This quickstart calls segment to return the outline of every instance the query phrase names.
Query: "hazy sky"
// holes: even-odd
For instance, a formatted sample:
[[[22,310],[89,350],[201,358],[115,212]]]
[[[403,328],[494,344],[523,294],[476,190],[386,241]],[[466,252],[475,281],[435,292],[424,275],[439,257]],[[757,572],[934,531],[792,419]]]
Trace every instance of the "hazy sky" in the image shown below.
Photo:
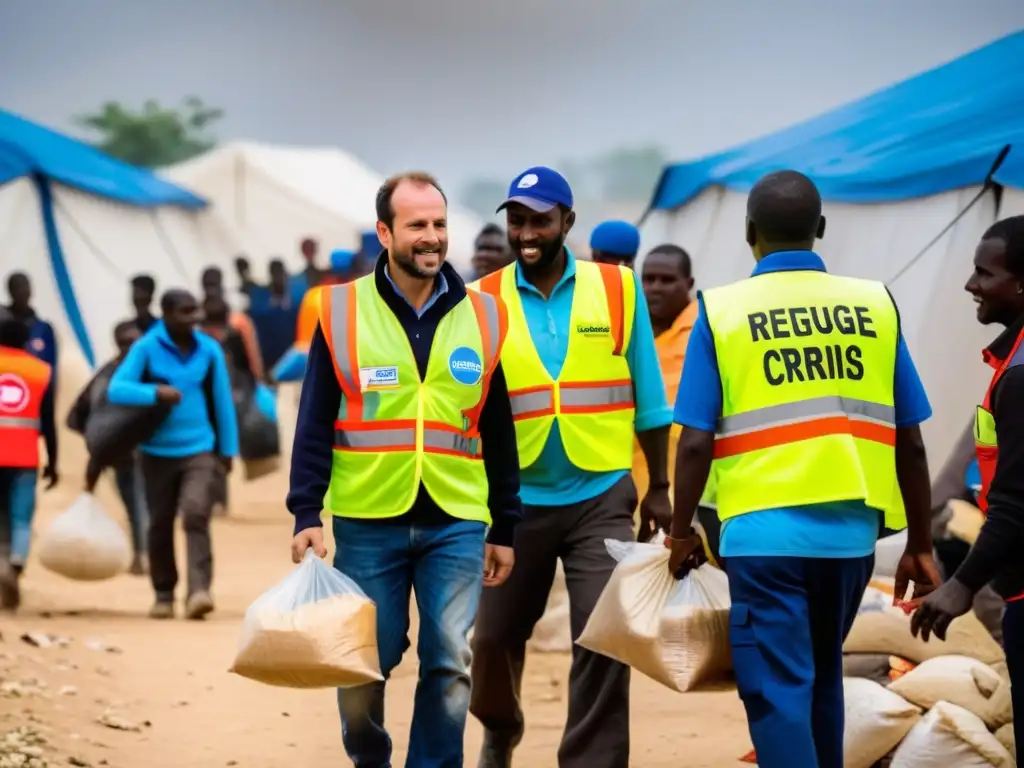
[[[383,173],[415,166],[430,169],[453,187],[475,176],[508,177],[528,165],[584,156],[620,145],[659,142],[679,159],[706,153],[805,118],[1024,27],[1024,3],[1019,0],[589,0],[418,0],[0,0],[0,106],[62,129],[72,128],[69,118],[112,98],[138,105],[149,96],[171,104],[192,93],[227,110],[218,137],[345,147]]]

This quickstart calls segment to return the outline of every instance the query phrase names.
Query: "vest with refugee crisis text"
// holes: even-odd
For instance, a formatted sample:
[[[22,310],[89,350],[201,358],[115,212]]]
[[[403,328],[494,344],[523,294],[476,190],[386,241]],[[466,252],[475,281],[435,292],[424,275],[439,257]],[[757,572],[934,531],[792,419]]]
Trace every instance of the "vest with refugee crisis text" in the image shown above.
[[[320,324],[331,352],[342,395],[335,433],[332,475],[324,507],[335,516],[358,518],[385,518],[398,516],[411,509],[421,482],[439,507],[453,517],[490,523],[487,482],[477,424],[504,340],[507,321],[504,306],[496,299],[471,292],[439,321],[423,381],[405,331],[376,288],[373,274],[349,283],[321,289]]]
[[[52,376],[51,366],[22,350],[4,347],[0,347],[0,468],[35,469],[39,462],[40,419],[42,402]]]
[[[565,453],[574,466],[593,472],[628,470],[632,467],[635,405],[632,378],[625,354],[632,332],[636,291],[634,273],[627,268],[577,260],[566,356],[561,371],[552,379],[534,345],[517,285],[516,264],[512,264],[467,287],[500,297],[508,308],[509,336],[502,352],[502,363],[511,401],[521,467],[529,467],[537,461],[556,421]]]
[[[899,335],[899,317],[894,303],[883,283],[837,276],[815,271],[790,271],[761,274],[702,294],[722,377],[723,405],[714,447],[717,507],[721,520],[754,511],[860,499],[885,514],[885,525],[892,529],[906,528],[906,518],[896,476],[894,382]]]

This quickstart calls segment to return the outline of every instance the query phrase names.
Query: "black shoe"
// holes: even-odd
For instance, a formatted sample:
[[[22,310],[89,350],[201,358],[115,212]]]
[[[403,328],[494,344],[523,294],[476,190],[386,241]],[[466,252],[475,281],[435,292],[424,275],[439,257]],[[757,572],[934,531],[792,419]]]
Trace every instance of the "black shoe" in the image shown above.
[[[8,563],[0,563],[0,608],[12,611],[16,610],[20,605],[20,590],[19,583],[20,569]]]
[[[511,737],[500,735],[492,731],[485,730],[484,739],[479,758],[477,768],[512,768],[512,752],[521,740],[521,734]]]

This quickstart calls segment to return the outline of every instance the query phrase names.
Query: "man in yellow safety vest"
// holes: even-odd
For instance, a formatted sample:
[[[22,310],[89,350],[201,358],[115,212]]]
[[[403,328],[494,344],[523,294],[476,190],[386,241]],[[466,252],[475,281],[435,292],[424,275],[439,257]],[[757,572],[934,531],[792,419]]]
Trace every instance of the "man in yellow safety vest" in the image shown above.
[[[698,315],[689,339],[674,418],[684,429],[679,440],[669,569],[678,577],[685,573],[702,544],[690,526],[714,459],[716,509],[723,525],[719,550],[726,561],[732,599],[730,635],[738,690],[745,707],[760,768],[813,768],[843,765],[844,720],[842,649],[872,571],[875,545],[882,524],[891,529],[909,528],[908,543],[896,576],[898,599],[912,578],[921,594],[940,579],[931,555],[929,471],[919,426],[932,412],[901,333],[896,305],[883,283],[829,275],[812,247],[825,230],[820,194],[809,178],[791,170],[762,177],[748,196],[746,237],[757,262],[751,278],[698,294]]]
[[[371,275],[322,289],[319,323],[311,342],[299,408],[287,504],[296,521],[291,553],[296,563],[310,547],[322,558],[326,553],[320,519],[322,508],[332,516],[336,567],[355,581],[376,604],[379,657],[385,680],[399,663],[408,643],[410,592],[415,591],[420,622],[419,671],[407,766],[463,765],[463,735],[469,698],[469,632],[476,615],[482,587],[499,586],[513,569],[513,531],[521,516],[515,432],[500,354],[506,335],[506,312],[501,300],[468,290],[447,262],[447,201],[434,178],[418,172],[389,178],[377,193],[377,233],[384,248]],[[392,743],[384,727],[384,682],[338,690],[344,746],[356,766],[390,766]]]
[[[484,593],[474,635],[473,692],[470,710],[486,728],[481,768],[505,768],[523,732],[523,715],[518,702],[526,642],[544,609],[560,557],[564,567],[571,609],[572,638],[579,636],[615,565],[604,545],[605,539],[631,540],[637,496],[630,474],[634,432],[640,439],[650,470],[650,489],[641,506],[641,535],[649,538],[656,526],[667,527],[671,518],[667,474],[668,429],[671,422],[646,302],[630,268],[576,260],[564,244],[575,219],[571,189],[565,179],[551,168],[534,167],[515,177],[505,203],[508,238],[517,261],[470,286],[502,299],[508,307],[509,331],[501,356],[515,417],[525,515],[515,537],[516,570],[504,587]],[[558,756],[560,768],[626,768],[629,762],[628,667],[574,645],[570,677],[568,719]]]

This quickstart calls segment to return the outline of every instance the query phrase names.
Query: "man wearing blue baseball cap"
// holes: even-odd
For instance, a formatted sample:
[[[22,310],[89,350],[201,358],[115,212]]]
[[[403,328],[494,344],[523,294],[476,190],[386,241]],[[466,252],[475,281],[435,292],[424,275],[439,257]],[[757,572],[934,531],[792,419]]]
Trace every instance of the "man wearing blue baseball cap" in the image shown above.
[[[592,231],[590,241],[591,256],[594,262],[623,266],[633,269],[640,245],[640,233],[636,226],[628,222],[620,220],[610,220],[601,223]]]
[[[499,210],[505,210],[508,240],[516,261],[469,286],[501,298],[508,308],[509,328],[501,356],[513,412],[521,471],[521,495],[525,509],[514,543],[517,565],[506,584],[484,592],[475,629],[470,710],[486,728],[480,768],[505,768],[524,731],[523,714],[518,701],[527,640],[544,611],[559,559],[563,562],[571,608],[572,637],[579,637],[615,565],[605,548],[605,539],[632,540],[637,493],[630,476],[635,433],[651,468],[651,487],[641,506],[641,540],[645,540],[671,520],[667,467],[668,430],[671,420],[646,303],[633,271],[624,267],[577,260],[564,244],[576,218],[569,183],[552,168],[533,167],[516,176]],[[629,761],[629,667],[574,645],[567,723],[558,754],[559,768],[627,768]]]

